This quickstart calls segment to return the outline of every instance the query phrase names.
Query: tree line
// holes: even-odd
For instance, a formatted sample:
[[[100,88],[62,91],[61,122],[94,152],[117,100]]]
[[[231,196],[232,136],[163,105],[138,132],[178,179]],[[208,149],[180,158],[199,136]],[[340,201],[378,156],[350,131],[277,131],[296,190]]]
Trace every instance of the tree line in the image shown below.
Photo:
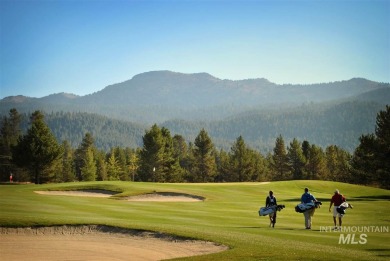
[[[114,146],[107,152],[96,147],[94,137],[90,132],[86,132],[80,144],[75,149],[65,139],[60,145],[46,123],[43,113],[36,111],[30,115],[30,124],[26,133],[22,133],[20,126],[21,116],[16,109],[11,109],[8,116],[2,117],[0,128],[0,177],[3,182],[8,180],[11,173],[14,181],[42,183],[52,182],[91,181],[113,180],[155,182],[247,182],[301,179],[318,179],[379,186],[390,189],[390,106],[377,114],[375,133],[361,136],[359,145],[352,154],[336,145],[328,146],[324,149],[306,140],[301,141],[296,138],[286,145],[282,135],[277,136],[272,152],[264,154],[248,146],[242,136],[237,137],[230,150],[217,149],[206,130],[202,128],[193,141],[187,142],[182,135],[172,135],[169,129],[156,124],[146,131],[142,138],[142,146],[135,148]]]

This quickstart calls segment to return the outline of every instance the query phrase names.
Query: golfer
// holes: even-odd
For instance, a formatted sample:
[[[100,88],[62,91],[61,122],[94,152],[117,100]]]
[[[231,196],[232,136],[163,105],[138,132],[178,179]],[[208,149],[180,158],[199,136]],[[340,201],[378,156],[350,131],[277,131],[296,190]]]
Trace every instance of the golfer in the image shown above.
[[[305,222],[305,228],[307,229],[311,229],[311,225],[312,223],[311,219],[314,214],[315,210],[315,208],[311,208],[313,209],[308,210],[303,213],[304,214]],[[310,193],[308,188],[305,188],[304,191],[305,191],[303,195],[301,197],[301,203],[308,204],[306,203],[316,202],[316,200],[314,196]]]
[[[266,199],[266,203],[265,206],[268,207],[275,206],[277,205],[277,201],[273,194],[273,191],[269,191],[269,194]],[[269,214],[270,222],[270,226],[272,226],[274,228],[276,221],[277,212],[275,208],[275,212],[271,214]]]
[[[340,193],[338,189],[336,189],[333,196],[332,197],[330,203],[329,212],[331,212],[332,205],[334,205],[333,209],[333,213],[334,229],[336,230],[338,229],[336,219],[338,216],[339,223],[339,227],[341,227],[342,223],[342,215],[337,211],[337,207],[339,207],[342,203],[346,201],[346,198],[341,194]]]

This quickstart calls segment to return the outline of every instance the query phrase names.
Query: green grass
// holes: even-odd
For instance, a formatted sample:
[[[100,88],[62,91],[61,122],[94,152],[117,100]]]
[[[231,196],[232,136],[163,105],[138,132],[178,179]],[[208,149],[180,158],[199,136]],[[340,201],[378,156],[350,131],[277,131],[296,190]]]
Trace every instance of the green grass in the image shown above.
[[[34,185],[0,185],[0,226],[13,227],[66,225],[77,224],[96,224],[155,231],[221,243],[230,246],[229,250],[220,253],[181,259],[186,260],[385,260],[390,258],[390,233],[367,232],[367,244],[339,244],[340,232],[328,232],[320,231],[321,227],[333,225],[332,215],[328,212],[330,196],[337,187],[346,197],[348,201],[354,205],[354,209],[348,210],[343,220],[345,226],[366,226],[390,227],[390,191],[376,188],[324,181],[289,181],[285,182],[273,182],[268,184],[254,183],[202,184],[167,184],[120,182],[99,182]],[[174,192],[198,195],[207,199],[201,202],[130,202],[119,199],[124,196],[155,192]],[[294,208],[306,186],[310,188],[311,192],[324,203],[322,208],[316,210],[313,220],[313,231],[305,230],[303,215],[295,212]],[[75,190],[78,189],[104,189],[120,192],[112,198],[101,198],[39,195],[33,192],[37,190]],[[259,217],[257,211],[264,203],[269,190],[273,190],[280,204],[285,204],[286,208],[279,213],[275,230],[269,227],[269,217]],[[355,241],[359,241],[360,233],[356,233]]]

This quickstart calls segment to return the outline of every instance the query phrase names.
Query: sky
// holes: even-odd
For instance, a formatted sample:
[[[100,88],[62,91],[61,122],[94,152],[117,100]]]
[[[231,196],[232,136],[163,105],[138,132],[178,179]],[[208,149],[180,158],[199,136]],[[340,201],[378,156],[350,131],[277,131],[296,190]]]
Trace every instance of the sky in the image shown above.
[[[300,83],[305,84],[338,81],[359,77],[381,82],[390,82],[390,0],[237,0],[183,0],[159,0],[153,1],[113,0],[0,0],[0,98],[17,95],[40,97],[62,92],[85,95],[101,90],[109,85],[125,81],[140,73],[158,70],[167,70],[184,73],[206,72],[220,79],[236,80],[254,78],[265,78],[274,83]]]

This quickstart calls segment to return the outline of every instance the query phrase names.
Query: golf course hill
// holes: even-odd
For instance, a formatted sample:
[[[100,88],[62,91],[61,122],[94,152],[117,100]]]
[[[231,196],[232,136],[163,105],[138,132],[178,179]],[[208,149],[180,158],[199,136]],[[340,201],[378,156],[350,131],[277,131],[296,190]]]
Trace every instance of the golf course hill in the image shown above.
[[[156,260],[178,258],[177,260],[386,260],[390,255],[389,227],[390,191],[371,187],[326,181],[293,180],[293,181],[233,183],[161,183],[109,181],[99,182],[79,182],[36,185],[32,184],[3,183],[0,187],[0,249],[3,258],[38,260],[43,256],[54,257],[53,253],[59,253],[63,257],[84,259],[89,257],[104,258],[108,260]],[[294,211],[306,187],[323,205],[315,210],[312,220],[312,230],[305,229],[303,215]],[[329,210],[330,199],[337,188],[354,208],[348,209],[343,217],[342,229],[334,230],[332,214]],[[266,198],[271,189],[278,203],[286,206],[277,213],[275,228],[269,227],[269,216],[258,216],[259,207],[264,207]],[[187,197],[193,200],[174,200],[173,197]],[[143,200],[128,200],[134,197],[143,197]],[[166,200],[150,200],[158,197]],[[40,248],[42,241],[46,247]]]

